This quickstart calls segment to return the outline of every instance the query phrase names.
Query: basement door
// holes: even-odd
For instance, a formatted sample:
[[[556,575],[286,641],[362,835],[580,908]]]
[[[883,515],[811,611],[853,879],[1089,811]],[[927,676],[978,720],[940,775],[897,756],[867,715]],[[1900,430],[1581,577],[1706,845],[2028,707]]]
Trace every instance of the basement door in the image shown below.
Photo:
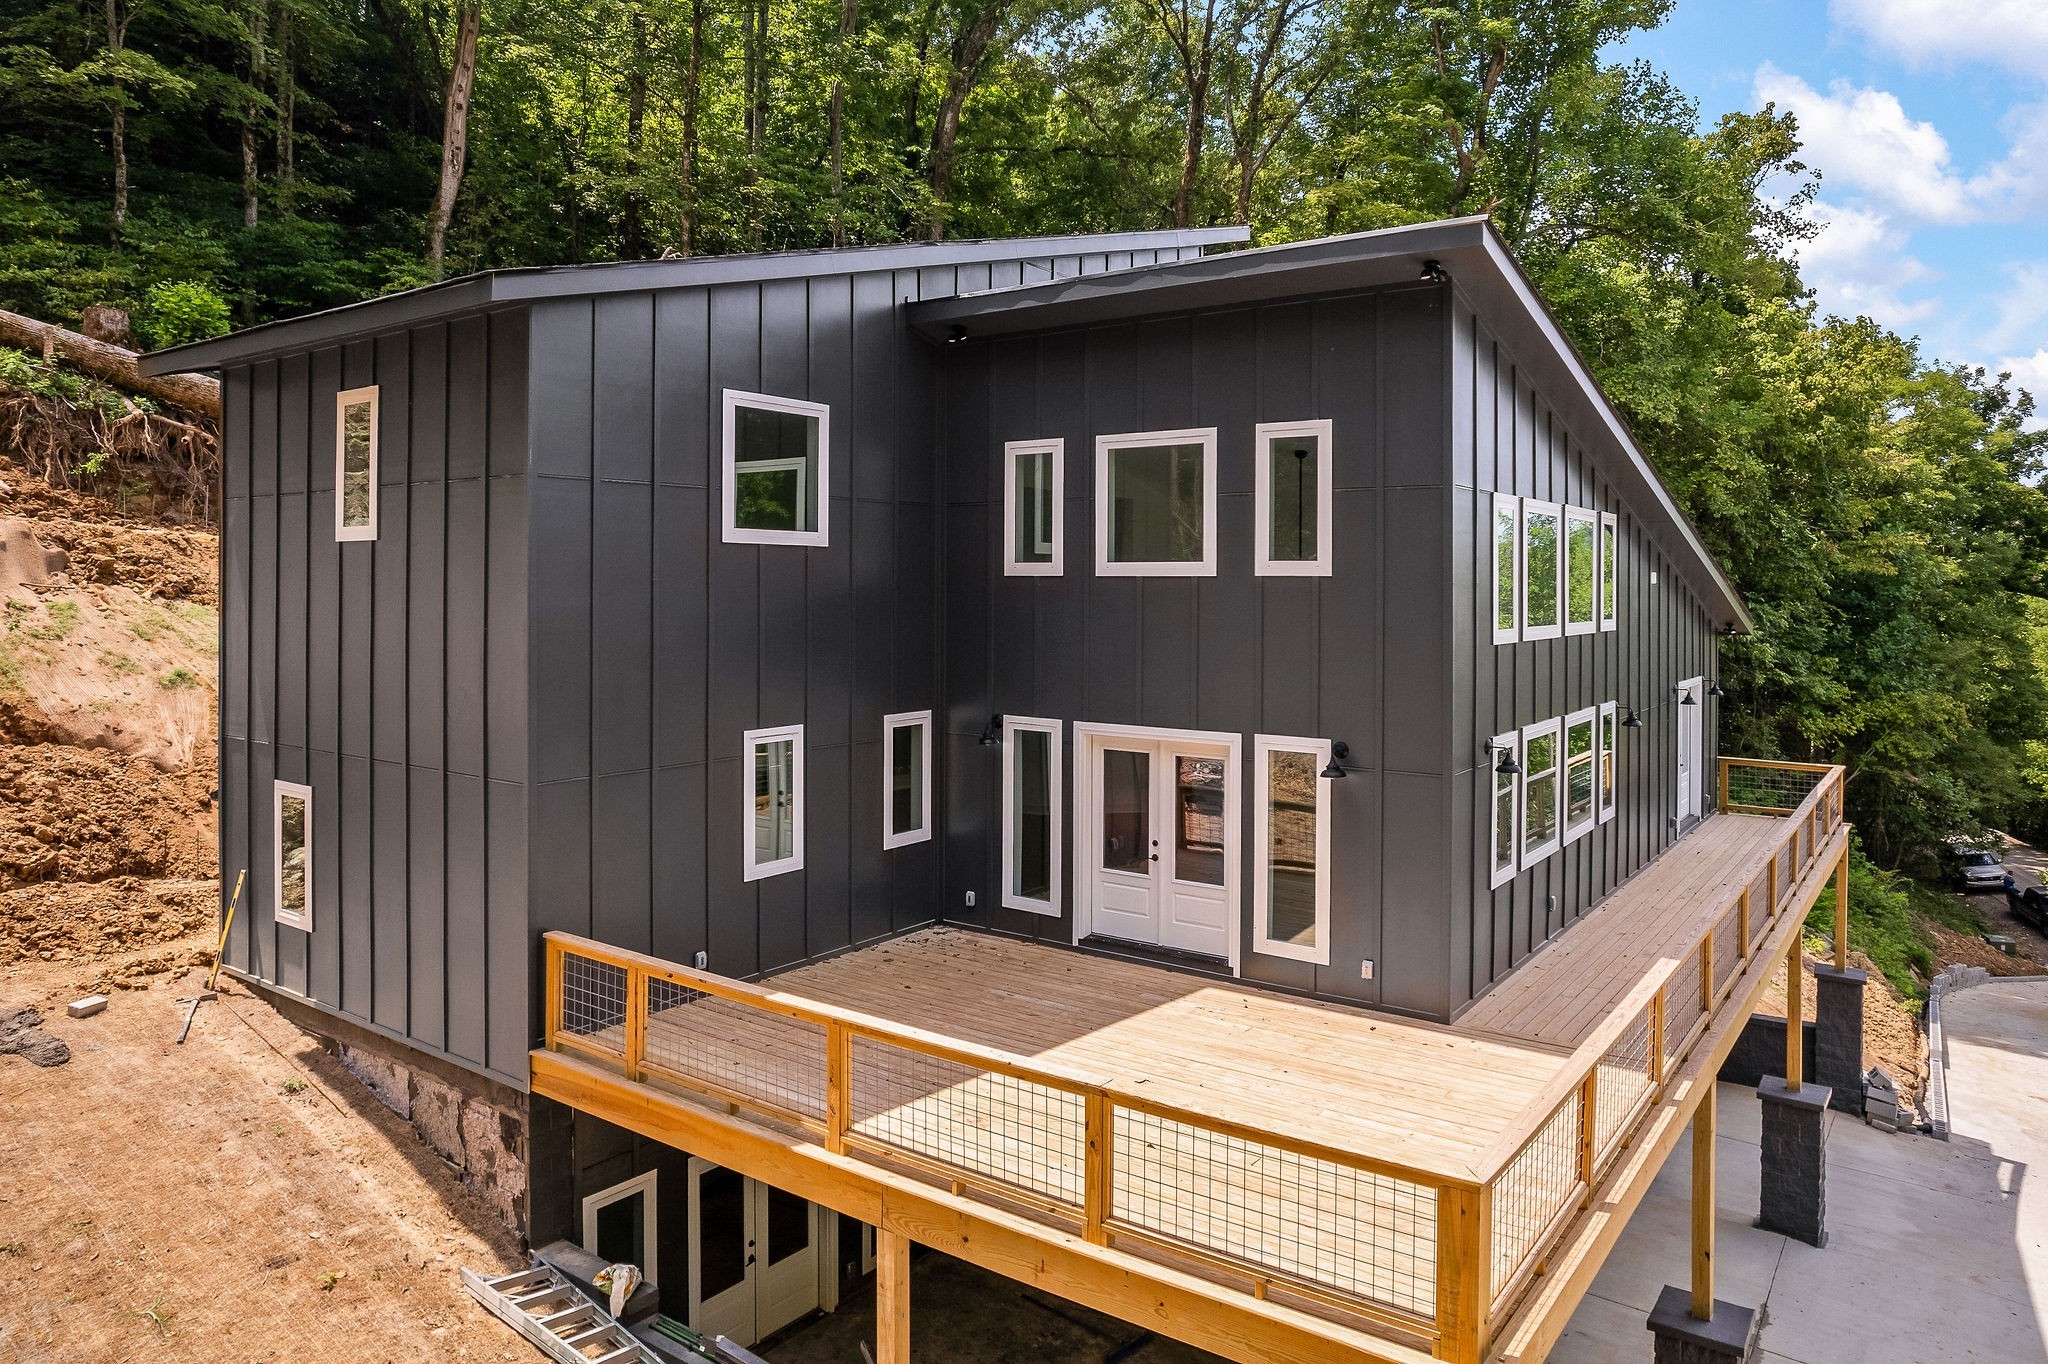
[[[821,1306],[820,1273],[823,1235],[821,1209],[806,1200],[694,1156],[689,1161],[689,1326],[707,1337],[723,1335],[741,1345],[751,1345]]]
[[[1166,732],[1125,729],[1097,732],[1076,728],[1087,748],[1084,801],[1079,802],[1076,846],[1082,853],[1091,912],[1086,931],[1094,935],[1230,960],[1237,935],[1234,891],[1239,840],[1234,792],[1235,744]]]

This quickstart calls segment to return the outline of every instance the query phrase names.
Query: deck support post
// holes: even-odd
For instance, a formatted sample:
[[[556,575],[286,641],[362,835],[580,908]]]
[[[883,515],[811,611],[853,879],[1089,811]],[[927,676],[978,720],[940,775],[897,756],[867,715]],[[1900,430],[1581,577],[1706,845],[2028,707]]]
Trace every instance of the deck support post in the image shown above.
[[[883,1226],[876,1229],[877,1294],[876,1299],[877,1334],[875,1364],[910,1364],[910,1239],[902,1234]]]
[[[1754,1356],[1761,1322],[1756,1311],[1714,1298],[1713,1258],[1716,1208],[1715,1182],[1717,1095],[1712,1076],[1703,1076],[1699,1082],[1705,1086],[1691,1124],[1692,1201],[1691,1210],[1692,1261],[1690,1290],[1665,1285],[1647,1323],[1653,1334],[1655,1364],[1741,1364]]]
[[[1704,1093],[1694,1113],[1691,1128],[1691,1313],[1696,1320],[1709,1321],[1714,1315],[1714,1264],[1716,1189],[1716,1087],[1711,1077],[1701,1076]]]
[[[1802,1088],[1804,1051],[1803,1018],[1803,956],[1800,936],[1795,935],[1787,951],[1786,962],[1786,1015],[1784,1084],[1787,1091],[1796,1094]]]
[[[1848,947],[1849,935],[1848,922],[1849,900],[1849,856],[1846,846],[1834,872],[1835,906],[1834,937],[1835,968],[1845,971],[1849,969]]]

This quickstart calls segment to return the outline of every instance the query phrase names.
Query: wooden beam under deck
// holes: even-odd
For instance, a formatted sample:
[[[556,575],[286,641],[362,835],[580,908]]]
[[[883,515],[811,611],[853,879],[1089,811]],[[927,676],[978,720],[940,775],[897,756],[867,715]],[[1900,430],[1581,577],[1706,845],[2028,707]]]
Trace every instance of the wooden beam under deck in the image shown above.
[[[1430,1353],[1117,1249],[1092,1245],[1084,1238],[831,1151],[815,1142],[719,1112],[646,1083],[634,1083],[594,1060],[538,1050],[531,1055],[532,1092],[744,1174],[889,1232],[1156,1332],[1247,1364],[1430,1364]]]

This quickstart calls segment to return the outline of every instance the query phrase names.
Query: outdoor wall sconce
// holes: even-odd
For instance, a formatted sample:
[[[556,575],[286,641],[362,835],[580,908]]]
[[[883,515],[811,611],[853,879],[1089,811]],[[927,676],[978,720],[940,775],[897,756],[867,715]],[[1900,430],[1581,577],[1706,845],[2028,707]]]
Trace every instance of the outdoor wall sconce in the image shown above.
[[[1001,742],[1002,724],[1002,716],[998,714],[992,714],[979,739],[980,746],[992,748],[998,746]]]
[[[1433,283],[1446,283],[1449,279],[1448,273],[1437,259],[1428,259],[1423,262],[1421,280]]]
[[[1512,746],[1489,738],[1484,745],[1485,750],[1490,754],[1497,752],[1501,755],[1492,770],[1500,775],[1513,777],[1520,774],[1522,769],[1514,754]]]
[[[1643,723],[1636,709],[1632,705],[1620,723],[1622,727],[1630,729],[1638,729],[1642,727]]]
[[[1725,696],[1725,692],[1717,680],[1706,688],[1706,695],[1713,698],[1721,698]]]
[[[1333,741],[1331,745],[1331,758],[1319,775],[1323,779],[1343,779],[1347,774],[1341,762],[1349,756],[1348,744],[1341,741]]]
[[[1699,702],[1690,690],[1684,691],[1678,704],[1682,706],[1697,706]]]

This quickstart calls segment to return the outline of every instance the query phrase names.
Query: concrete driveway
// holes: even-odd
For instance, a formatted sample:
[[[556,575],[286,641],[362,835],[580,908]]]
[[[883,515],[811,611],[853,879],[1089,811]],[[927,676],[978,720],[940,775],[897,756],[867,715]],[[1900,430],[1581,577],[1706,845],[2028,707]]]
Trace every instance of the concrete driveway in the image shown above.
[[[2048,980],[1998,980],[1950,995],[1945,1003],[1953,1140],[1881,1132],[1843,1114],[1828,1114],[1827,1248],[1818,1250],[1754,1228],[1758,1189],[1758,1105],[1752,1089],[1721,1085],[1717,1238],[1718,1297],[1742,1304],[1768,1306],[1760,1357],[1775,1364],[1990,1361],[2006,1364],[2048,1364],[2048,988]],[[1688,1283],[1689,1143],[1673,1154],[1551,1357],[1555,1364],[1641,1364],[1652,1356],[1646,1320],[1662,1285]]]

